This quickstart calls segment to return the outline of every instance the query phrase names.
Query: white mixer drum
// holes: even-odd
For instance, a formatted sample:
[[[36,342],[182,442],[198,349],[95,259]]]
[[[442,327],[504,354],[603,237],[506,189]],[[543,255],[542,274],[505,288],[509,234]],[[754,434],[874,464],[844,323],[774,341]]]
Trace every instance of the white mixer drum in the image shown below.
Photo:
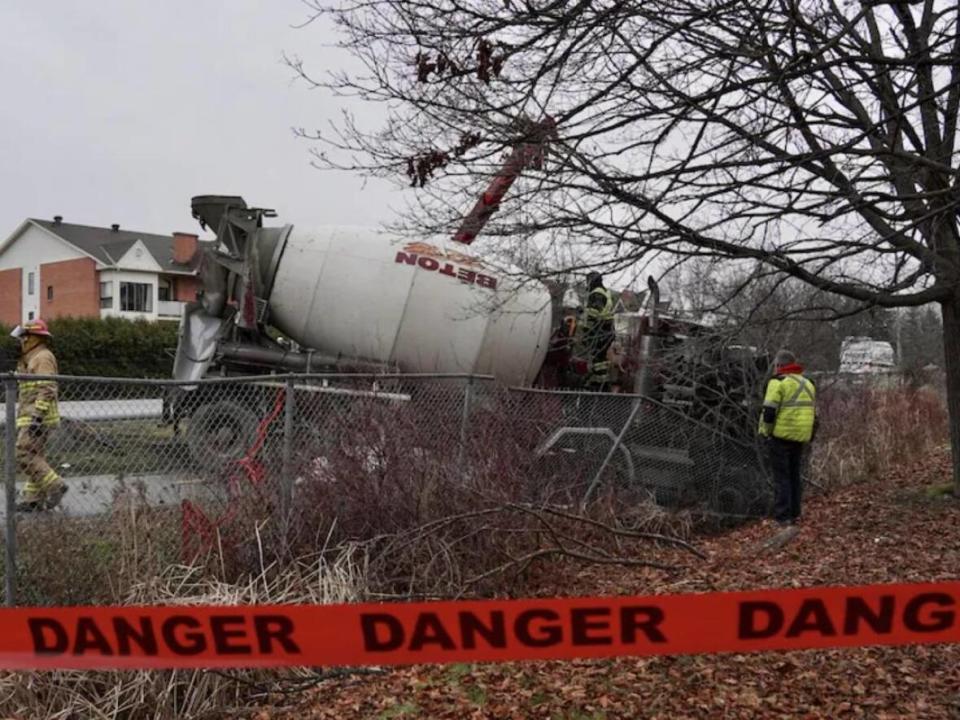
[[[403,372],[492,374],[504,384],[529,385],[537,375],[546,355],[551,329],[551,301],[545,285],[534,281],[520,282],[489,266],[457,244],[440,240],[408,242],[367,230],[346,229],[304,230],[293,227],[279,257],[270,300],[271,323],[303,346],[328,354],[393,364]]]

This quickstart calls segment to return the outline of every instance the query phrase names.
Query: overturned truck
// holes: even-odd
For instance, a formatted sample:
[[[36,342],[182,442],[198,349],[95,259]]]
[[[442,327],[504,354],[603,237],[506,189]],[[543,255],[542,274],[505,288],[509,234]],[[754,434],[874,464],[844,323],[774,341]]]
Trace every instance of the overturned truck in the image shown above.
[[[485,375],[505,386],[559,390],[576,387],[584,366],[577,358],[550,353],[551,339],[560,322],[546,286],[508,267],[491,264],[453,240],[402,240],[368,230],[345,228],[308,230],[290,225],[267,227],[263,219],[276,217],[272,210],[249,207],[241,197],[204,195],[192,198],[193,216],[218,239],[203,250],[199,298],[186,306],[181,321],[173,375],[184,385],[167,400],[168,420],[189,423],[188,441],[194,458],[210,468],[248,455],[265,417],[278,416],[275,381],[231,385],[229,378],[283,374],[353,374],[367,381],[297,383],[298,391],[336,395],[339,403],[377,390],[394,401],[415,397],[401,380],[404,374],[436,374],[438,381],[453,374]],[[751,446],[759,366],[755,354],[726,344],[705,328],[658,315],[654,284],[650,306],[626,340],[623,390],[643,395],[649,400],[641,412],[633,412],[628,398],[596,397],[622,409],[585,418],[581,403],[565,402],[554,428],[545,428],[540,454],[581,449],[590,428],[605,427],[604,443],[618,436],[632,456],[628,481],[651,484],[661,502],[684,505],[690,500],[684,486],[701,485],[711,466],[698,467],[695,433],[677,435],[661,448],[657,433],[622,432],[627,418],[638,429],[670,419],[711,429],[710,455],[716,458],[718,437],[735,444],[740,458]],[[711,503],[726,502],[747,511],[756,492],[711,490]],[[318,438],[331,431],[327,419],[297,417]],[[719,481],[726,488],[738,484],[728,473]],[[546,372],[557,362],[564,363],[564,373]],[[222,378],[219,384],[196,383],[210,377]]]

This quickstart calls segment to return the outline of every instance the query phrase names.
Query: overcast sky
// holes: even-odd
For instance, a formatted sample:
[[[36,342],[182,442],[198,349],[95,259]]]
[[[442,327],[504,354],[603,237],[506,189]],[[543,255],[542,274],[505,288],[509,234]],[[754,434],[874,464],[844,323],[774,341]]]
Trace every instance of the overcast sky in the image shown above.
[[[296,0],[97,0],[83,4],[72,0],[6,0],[0,4],[0,26],[5,30],[0,52],[0,84],[4,109],[0,118],[0,237],[5,237],[26,217],[50,218],[59,213],[68,222],[107,226],[116,222],[127,228],[162,233],[200,230],[190,215],[190,197],[199,194],[241,194],[252,205],[276,208],[279,222],[302,224],[375,224],[389,216],[389,206],[401,207],[403,191],[353,175],[316,170],[310,166],[310,142],[294,137],[291,127],[317,128],[339,114],[342,102],[293,81],[292,73],[281,61],[282,53],[299,55],[317,72],[347,61],[341,51],[326,46],[338,38],[320,26],[294,29],[307,18],[306,8]]]

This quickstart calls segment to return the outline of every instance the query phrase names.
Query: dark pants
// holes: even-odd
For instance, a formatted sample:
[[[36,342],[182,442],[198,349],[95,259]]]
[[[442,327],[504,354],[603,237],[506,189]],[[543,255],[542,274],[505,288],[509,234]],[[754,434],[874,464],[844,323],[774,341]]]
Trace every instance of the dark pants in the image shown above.
[[[801,472],[804,443],[773,438],[769,442],[770,462],[776,488],[776,499],[774,509],[774,518],[779,522],[798,520],[801,514],[801,501],[802,493]]]
[[[601,336],[593,335],[591,347],[591,367],[587,382],[588,389],[595,392],[609,392],[611,384],[611,364],[608,359],[608,352],[613,342],[613,334],[606,334]]]

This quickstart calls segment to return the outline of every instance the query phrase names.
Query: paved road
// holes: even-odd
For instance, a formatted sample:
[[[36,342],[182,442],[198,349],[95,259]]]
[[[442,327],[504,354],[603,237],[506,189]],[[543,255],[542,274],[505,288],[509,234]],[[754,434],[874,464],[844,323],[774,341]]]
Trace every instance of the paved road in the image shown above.
[[[201,482],[197,479],[183,476],[169,476],[153,474],[127,475],[122,481],[115,475],[103,475],[65,478],[70,488],[57,511],[72,517],[88,517],[107,513],[118,492],[143,486],[144,500],[151,506],[166,505],[179,505],[182,500],[201,498],[207,500],[218,496],[223,497],[222,490],[213,484]],[[5,503],[0,499],[0,521],[6,518]],[[17,482],[18,494],[23,483]]]
[[[143,399],[88,401],[67,401],[59,403],[59,409],[61,417],[72,420],[95,421],[144,419],[160,418],[162,414],[162,400],[158,398],[145,398]],[[5,425],[5,404],[0,402],[0,426]]]

